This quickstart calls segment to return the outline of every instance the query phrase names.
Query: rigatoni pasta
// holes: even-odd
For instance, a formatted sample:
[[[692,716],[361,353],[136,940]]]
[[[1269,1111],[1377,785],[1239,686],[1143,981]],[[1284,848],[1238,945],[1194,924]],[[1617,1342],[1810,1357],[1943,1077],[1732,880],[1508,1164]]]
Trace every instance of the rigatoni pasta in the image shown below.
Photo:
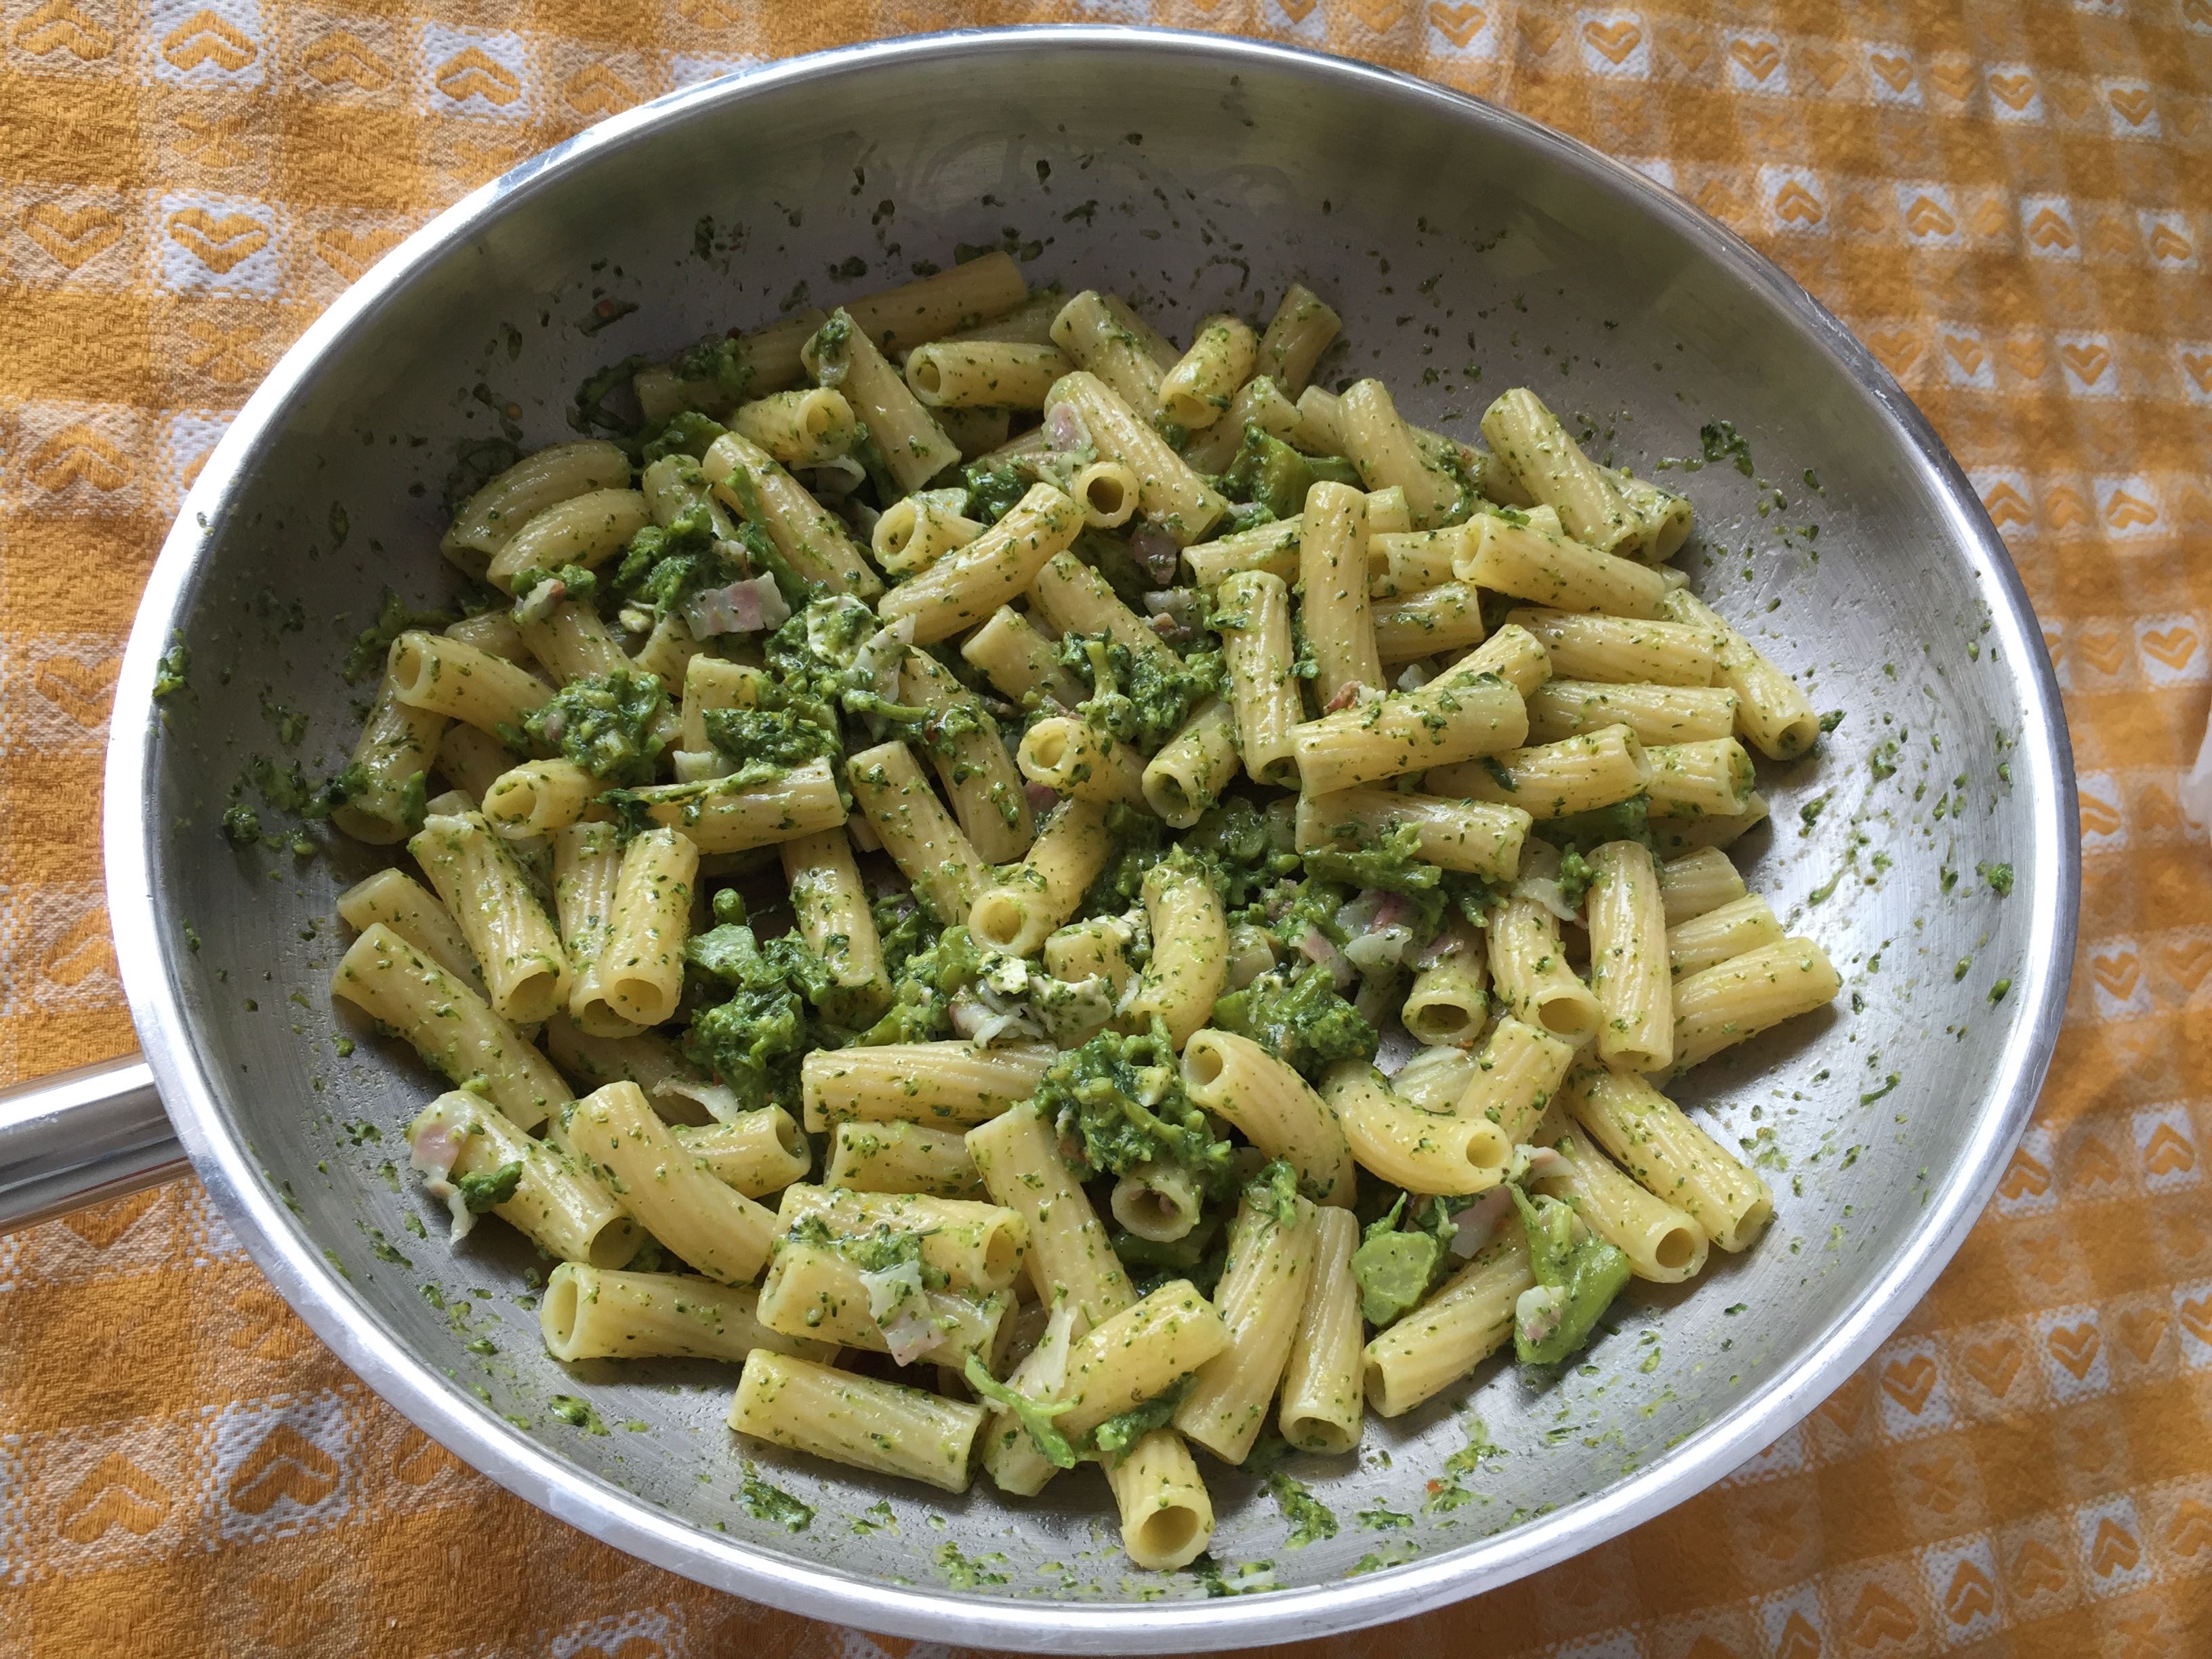
[[[886,291],[724,334],[634,375],[642,426],[523,458],[462,506],[443,550],[511,605],[363,640],[386,663],[347,769],[321,795],[338,830],[410,854],[436,896],[396,868],[349,887],[332,995],[413,1048],[449,1088],[413,1118],[413,1163],[458,1237],[493,1214],[558,1259],[539,1300],[541,1335],[557,1362],[701,1360],[740,1367],[727,1421],[736,1435],[960,1492],[977,1467],[1017,1497],[1091,1463],[1133,1563],[1173,1570],[1209,1547],[1215,1511],[1195,1455],[1244,1462],[1268,1423],[1302,1451],[1354,1453],[1367,1415],[1411,1412],[1510,1343],[1524,1363],[1557,1365],[1589,1339],[1625,1282],[1678,1283],[1756,1237],[1776,1197],[1658,1082],[1837,994],[1835,966],[1748,887],[1729,852],[1766,819],[1753,757],[1800,758],[1821,727],[1798,685],[1664,566],[1693,530],[1689,499],[1586,450],[1532,391],[1510,387],[1483,416],[1487,451],[1423,426],[1422,387],[1316,374],[1342,322],[1297,283],[1267,317],[1193,308],[1172,340],[1112,293],[1030,289],[1018,262],[995,252]],[[1393,1021],[1426,1047],[1389,1077],[1375,1065]]]

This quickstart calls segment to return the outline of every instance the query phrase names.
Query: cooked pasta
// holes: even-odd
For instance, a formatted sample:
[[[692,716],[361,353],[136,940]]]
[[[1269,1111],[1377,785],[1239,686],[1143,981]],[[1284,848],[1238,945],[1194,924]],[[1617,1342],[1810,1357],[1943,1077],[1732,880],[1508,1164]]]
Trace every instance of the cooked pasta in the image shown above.
[[[1589,1340],[1625,1282],[1678,1283],[1756,1240],[1778,1201],[1756,1174],[1661,1091],[1667,1079],[1837,995],[1836,966],[1747,887],[1730,850],[1767,817],[1755,758],[1802,761],[1821,722],[1785,670],[1666,567],[1694,529],[1690,499],[1585,451],[1532,391],[1511,387],[1482,416],[1486,450],[1422,426],[1421,387],[1314,375],[1342,320],[1295,283],[1268,315],[1202,314],[1173,341],[1103,289],[1030,290],[1020,264],[994,252],[895,289],[721,336],[635,375],[640,429],[527,454],[463,503],[441,551],[509,605],[395,634],[328,813],[337,830],[412,859],[349,886],[332,994],[428,1067],[409,1133],[414,1164],[456,1242],[489,1214],[556,1259],[538,1310],[555,1361],[719,1362],[735,1370],[730,1430],[834,1462],[964,1492],[976,1468],[1018,1498],[1085,1463],[1133,1564],[1165,1571],[1200,1559],[1216,1522],[1200,1457],[1244,1463],[1268,1425],[1304,1452],[1354,1455],[1369,1413],[1395,1418],[1456,1387],[1498,1349],[1554,1365]],[[1375,1064],[1394,1021],[1424,1048],[1390,1076]]]

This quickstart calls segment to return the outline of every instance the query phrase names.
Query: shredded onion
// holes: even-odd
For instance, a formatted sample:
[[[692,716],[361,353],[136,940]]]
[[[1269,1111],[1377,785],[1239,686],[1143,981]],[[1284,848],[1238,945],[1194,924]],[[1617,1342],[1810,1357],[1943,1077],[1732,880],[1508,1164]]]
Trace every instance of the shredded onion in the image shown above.
[[[1071,404],[1060,403],[1048,410],[1044,422],[1044,428],[1054,447],[1063,450],[1071,450],[1088,446],[1091,442],[1087,428],[1078,410]]]
[[[1318,927],[1308,927],[1299,942],[1300,951],[1311,960],[1328,967],[1336,987],[1340,991],[1349,985],[1357,975],[1357,968]]]
[[[703,640],[720,634],[754,634],[778,628],[792,615],[772,576],[765,573],[721,588],[702,590],[686,601],[682,611],[683,618],[695,637]]]
[[[1139,524],[1130,535],[1130,551],[1160,587],[1172,583],[1181,565],[1182,550],[1164,528],[1148,521]]]
[[[1467,923],[1458,921],[1441,928],[1426,945],[1420,946],[1406,958],[1407,964],[1416,971],[1422,971],[1468,952],[1474,945]]]
[[[1492,1240],[1497,1229],[1512,1208],[1510,1192],[1503,1184],[1490,1188],[1451,1217],[1457,1229],[1450,1245],[1451,1253],[1462,1259],[1472,1257]]]
[[[426,1177],[426,1188],[430,1196],[447,1204],[450,1218],[449,1243],[458,1243],[472,1231],[477,1217],[469,1209],[459,1186],[451,1180],[451,1170],[463,1150],[461,1139],[452,1128],[441,1125],[428,1128],[410,1140],[410,1168]]]

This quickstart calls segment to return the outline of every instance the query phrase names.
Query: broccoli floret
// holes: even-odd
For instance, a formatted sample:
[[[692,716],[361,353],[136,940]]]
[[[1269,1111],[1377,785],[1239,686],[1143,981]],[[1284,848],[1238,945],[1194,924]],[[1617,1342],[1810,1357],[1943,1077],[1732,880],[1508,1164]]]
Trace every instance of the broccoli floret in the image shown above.
[[[790,699],[777,698],[785,706],[706,710],[704,725],[711,745],[740,764],[757,763],[783,769],[801,766],[817,757],[838,758],[843,751],[833,715],[824,723],[819,704],[811,709]]]
[[[727,428],[701,412],[682,410],[670,418],[644,446],[641,459],[646,465],[675,453],[700,460],[714,441],[724,435]]]
[[[996,524],[1022,498],[1033,481],[1010,462],[987,468],[979,463],[965,468],[963,477],[968,493],[965,517],[988,526]]]

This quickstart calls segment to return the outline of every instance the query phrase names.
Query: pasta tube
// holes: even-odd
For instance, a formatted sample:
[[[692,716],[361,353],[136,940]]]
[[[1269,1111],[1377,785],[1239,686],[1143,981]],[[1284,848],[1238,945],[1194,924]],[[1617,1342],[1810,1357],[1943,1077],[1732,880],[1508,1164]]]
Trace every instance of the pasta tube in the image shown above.
[[[980,1123],[1030,1095],[1057,1051],[1042,1045],[1015,1045],[977,1050],[963,1040],[814,1050],[802,1062],[804,1123],[809,1133],[819,1133],[848,1120],[875,1122],[907,1121],[939,1127]]]
[[[1667,940],[1671,972],[1676,978],[1700,972],[1737,957],[1780,942],[1784,936],[1779,922],[1765,898],[1748,895],[1669,927]]]
[[[1613,1072],[1587,1071],[1577,1075],[1565,1097],[1565,1107],[1581,1126],[1645,1189],[1692,1217],[1716,1245],[1733,1253],[1747,1249],[1772,1218],[1772,1198],[1765,1182],[1681,1113],[1675,1104],[1644,1079]]]
[[[877,608],[885,623],[913,617],[915,644],[932,644],[967,629],[1026,591],[1047,561],[1070,544],[1083,527],[1083,512],[1078,502],[1048,483],[1036,483],[997,524],[884,595]]]
[[[1449,1279],[1429,1300],[1376,1335],[1363,1351],[1368,1403],[1382,1416],[1395,1418],[1415,1408],[1469,1372],[1510,1339],[1517,1298],[1535,1284],[1526,1242],[1516,1220],[1502,1225],[1498,1237]]]
[[[1470,544],[1455,569],[1461,580],[1566,612],[1596,611],[1626,618],[1661,617],[1668,585],[1660,571],[1547,530],[1544,516],[1515,514],[1511,517],[1485,514],[1477,517]]]
[[[562,1109],[556,1133],[568,1149],[599,1178],[629,1214],[685,1262],[713,1279],[733,1285],[750,1282],[767,1259],[775,1229],[772,1212],[717,1179],[697,1156],[688,1152],[653,1110],[636,1084],[623,1079],[605,1085]]]
[[[1219,313],[1206,317],[1197,327],[1191,347],[1162,379],[1156,398],[1163,417],[1194,433],[1222,419],[1235,392],[1250,375],[1259,343],[1249,326],[1231,314]]]
[[[1384,684],[1370,606],[1365,497],[1360,490],[1326,482],[1312,485],[1304,505],[1299,555],[1301,621],[1317,667],[1316,693],[1325,706],[1334,706],[1347,687],[1364,686],[1380,690]]]
[[[1499,1125],[1484,1117],[1426,1113],[1396,1097],[1378,1072],[1364,1061],[1350,1059],[1334,1064],[1324,1076],[1322,1095],[1338,1120],[1360,1166],[1412,1193],[1457,1195],[1474,1194],[1498,1183],[1513,1145]]]
[[[848,813],[828,758],[817,757],[768,782],[747,786],[739,781],[743,775],[694,783],[648,787],[629,793],[654,823],[682,831],[702,854],[733,853],[775,844],[844,824]]]
[[[915,895],[941,922],[949,924],[965,916],[987,880],[984,864],[922,776],[907,745],[893,740],[851,757],[845,769],[856,802],[882,845],[912,883]]]
[[[1658,880],[1670,928],[1745,896],[1747,891],[1742,878],[1725,853],[1717,848],[1701,848],[1658,866]]]
[[[1753,761],[1732,736],[1711,740],[1649,746],[1645,751],[1649,769],[1650,811],[1652,817],[1670,818],[1731,817],[1743,815],[1755,790]]]
[[[1542,643],[1549,655],[1552,673],[1564,679],[1620,684],[1656,684],[1695,687],[1713,684],[1717,661],[1713,635],[1706,629],[1679,623],[1530,609],[1517,609],[1508,613],[1508,621],[1527,630]]]
[[[1019,706],[1048,698],[1070,709],[1085,700],[1085,687],[1059,660],[1053,645],[1024,616],[1003,605],[962,643],[962,658],[985,674],[997,690]]]
[[[911,1387],[875,1381],[759,1346],[748,1353],[727,1422],[733,1431],[871,1472],[915,1479],[956,1493],[967,1491],[973,1443],[985,1417],[984,1408]]]
[[[801,349],[802,362],[818,383],[843,393],[871,439],[873,453],[902,493],[919,489],[930,478],[960,462],[960,453],[867,333],[856,325],[850,313],[840,307]]]
[[[1052,384],[1076,367],[1055,345],[981,340],[944,340],[916,347],[908,356],[904,368],[907,382],[921,402],[928,407],[983,407],[1040,410]]]
[[[418,814],[428,770],[447,724],[447,716],[433,709],[412,707],[400,698],[396,678],[388,665],[350,757],[349,771],[356,769],[361,783],[331,815],[337,827],[357,840],[374,845],[388,845],[404,840],[420,824],[409,821]]]
[[[751,1287],[730,1287],[696,1275],[622,1272],[564,1261],[550,1274],[539,1302],[539,1324],[548,1352],[563,1363],[597,1358],[700,1358],[739,1363],[757,1347],[826,1364],[836,1354],[834,1344],[782,1334],[763,1325],[757,1316],[758,1292]]]
[[[488,1099],[520,1131],[534,1128],[571,1094],[558,1073],[478,995],[379,922],[368,927],[344,954],[333,974],[331,993],[398,1031],[433,1069],[459,1086],[481,1079]]]
[[[1121,1516],[1121,1534],[1125,1551],[1138,1567],[1168,1571],[1187,1565],[1207,1547],[1214,1529],[1214,1513],[1206,1486],[1182,1437],[1170,1429],[1157,1429],[1143,1437],[1125,1455],[1107,1462],[1107,1478]]]
[[[1182,1070],[1186,1091],[1194,1103],[1227,1120],[1269,1158],[1284,1158],[1297,1170],[1302,1188],[1319,1202],[1349,1206],[1353,1200],[1357,1180],[1352,1150],[1334,1112],[1293,1070],[1249,1038],[1207,1027],[1191,1036],[1182,1052]]]
[[[1290,602],[1287,584],[1279,576],[1256,571],[1233,574],[1220,583],[1215,623],[1223,637],[1240,750],[1246,772],[1257,782],[1285,785],[1297,781],[1297,733],[1304,719],[1304,705],[1292,657]]]
[[[555,925],[546,915],[529,879],[505,843],[492,835],[481,815],[429,815],[408,848],[422,868],[483,968],[492,1007],[502,1018],[520,1024],[540,1021],[565,1002],[570,988],[571,970]]]
[[[432,958],[447,973],[457,976],[482,994],[483,975],[460,931],[436,898],[404,872],[393,867],[377,872],[338,895],[335,907],[343,921],[360,933],[380,922],[409,945]]]
[[[1192,1389],[1175,1411],[1175,1428],[1228,1463],[1242,1464],[1267,1422],[1298,1324],[1287,1311],[1304,1307],[1319,1236],[1316,1206],[1304,1198],[1292,1198],[1294,1218],[1287,1227],[1271,1209],[1255,1204],[1249,1194],[1243,1199],[1230,1227],[1227,1262],[1214,1298],[1227,1339],[1220,1352],[1200,1367]]]
[[[1734,726],[1735,696],[1723,688],[1608,684],[1593,681],[1553,680],[1528,693],[1531,736],[1535,741],[1547,743],[1617,725],[1626,725],[1646,746],[1687,744],[1728,737]]]
[[[1021,1213],[1029,1224],[1030,1248],[1026,1260],[1032,1286],[1047,1307],[1067,1306],[1085,1328],[1095,1331],[1137,1302],[1133,1289],[1089,1199],[1059,1153],[1054,1130],[1031,1105],[1021,1105],[969,1130],[966,1146],[994,1200]]]
[[[921,1260],[929,1267],[945,1275],[951,1288],[993,1291],[1010,1286],[1022,1268],[1030,1229],[1020,1212],[1000,1205],[910,1194],[872,1194],[800,1182],[785,1188],[777,1218],[785,1231],[809,1218],[821,1218],[834,1237],[848,1237],[879,1228],[915,1234],[920,1240]]]
[[[1820,946],[1808,939],[1787,939],[1679,980],[1674,986],[1674,1071],[1681,1072],[1784,1021],[1826,1005],[1840,992],[1841,980]]]
[[[1146,765],[1139,780],[1144,799],[1153,812],[1173,828],[1189,828],[1218,803],[1239,769],[1241,763],[1237,743],[1235,719],[1231,705],[1218,698],[1208,698]]]
[[[786,841],[780,850],[797,929],[808,949],[829,967],[832,986],[821,1005],[828,1018],[856,1025],[879,1015],[891,997],[878,933],[847,832],[841,827]]]
[[[477,1178],[495,1192],[505,1184],[508,1194],[489,1210],[556,1257],[595,1267],[612,1267],[629,1259],[642,1241],[637,1228],[605,1188],[551,1144],[533,1139],[487,1102],[467,1091],[457,1090],[438,1097],[408,1126],[411,1166],[454,1193],[449,1205],[467,1190],[452,1186],[454,1179]]]
[[[861,428],[851,403],[842,392],[823,386],[780,392],[737,406],[729,416],[727,425],[769,453],[778,463],[787,468],[815,468],[839,459],[850,453]]]
[[[1377,700],[1304,723],[1293,732],[1301,787],[1307,793],[1320,794],[1514,750],[1526,736],[1527,711],[1518,691],[1492,675],[1455,668],[1411,692],[1394,691]]]
[[[1000,865],[1022,857],[1035,836],[1034,821],[1021,774],[1009,754],[994,719],[955,677],[926,652],[908,651],[900,670],[901,696],[910,704],[928,709],[933,718],[926,737],[931,760],[962,830],[979,858],[987,864]]]
[[[1351,1212],[1334,1206],[1316,1209],[1313,1265],[1284,1371],[1278,1425],[1285,1440],[1309,1452],[1339,1455],[1354,1450],[1360,1441],[1364,1414],[1362,1364],[1363,1331],[1358,1288],[1351,1271],[1351,1258],[1359,1242],[1359,1227]]]
[[[981,1174],[969,1153],[963,1131],[898,1121],[872,1122],[848,1120],[836,1126],[823,1180],[830,1186],[865,1192],[921,1193],[945,1198],[979,1199],[986,1195]]]
[[[1024,736],[1016,759],[1024,776],[1060,793],[1098,805],[1142,805],[1144,760],[1139,753],[1109,733],[1073,716],[1052,716],[1035,721]]]
[[[1499,1163],[1510,1162],[1511,1147],[1528,1139],[1567,1074],[1577,1052],[1572,1044],[1510,1014],[1498,1021],[1474,1060],[1474,1071],[1449,1109],[1455,1116],[1485,1121],[1494,1126],[1504,1149]]]
[[[848,593],[870,601],[883,592],[883,584],[841,520],[823,508],[763,447],[739,432],[731,430],[714,441],[700,462],[700,471],[718,499],[765,531],[797,575],[834,593]]]
[[[1066,800],[1047,823],[1022,863],[1002,872],[1000,879],[976,895],[965,916],[973,937],[990,949],[1017,956],[1034,956],[1081,901],[1085,891],[1113,853],[1113,841],[1106,828],[1106,809],[1101,803],[1079,798]]]
[[[1139,512],[1182,545],[1198,540],[1226,512],[1227,501],[1185,463],[1122,398],[1096,375],[1080,371],[1066,376],[1054,386],[1046,401],[1048,423],[1055,409],[1066,407],[1079,421],[1100,454],[1128,466],[1138,479]]]
[[[1535,1190],[1571,1204],[1589,1230],[1624,1253],[1635,1276],[1654,1283],[1678,1283],[1697,1276],[1708,1259],[1710,1241],[1704,1229],[1686,1212],[1656,1197],[1621,1172],[1602,1152],[1588,1145],[1562,1103],[1554,1105],[1536,1128],[1531,1139],[1559,1154],[1560,1162],[1550,1172],[1531,1180]]]
[[[1684,589],[1675,589],[1665,595],[1665,612],[1678,623],[1702,631],[1710,638],[1715,653],[1715,680],[1736,695],[1737,733],[1771,759],[1791,759],[1809,751],[1820,733],[1820,719],[1802,690],[1713,610]]]
[[[1613,805],[1645,793],[1650,782],[1650,764],[1632,731],[1623,725],[1549,744],[1509,750],[1475,762],[1430,769],[1425,786],[1436,793],[1520,806],[1536,818],[1548,820]]]
[[[1586,915],[1590,939],[1590,986],[1600,1009],[1597,1051],[1607,1066],[1631,1072],[1662,1071],[1672,1062],[1674,1007],[1663,905],[1652,856],[1640,842],[1616,842],[1600,846],[1591,854]]]
[[[1304,389],[1317,361],[1342,330],[1339,314],[1301,283],[1293,283],[1285,292],[1259,343],[1256,356],[1257,372],[1272,380],[1289,398],[1296,398]]]
[[[1409,825],[1419,834],[1419,858],[1443,868],[1474,872],[1491,881],[1506,882],[1518,874],[1523,845],[1534,820],[1521,805],[1449,799],[1439,795],[1402,793],[1386,788],[1355,787],[1327,793],[1301,795],[1297,810],[1296,843],[1302,853],[1336,844],[1359,844],[1388,836]]]
[[[1493,453],[1522,489],[1538,501],[1554,508],[1569,534],[1588,546],[1607,554],[1641,538],[1641,521],[1629,508],[1606,470],[1589,459],[1552,412],[1533,392],[1522,388],[1507,392],[1493,402],[1481,420],[1481,430]]]
[[[1594,1038],[1603,1018],[1595,998],[1566,962],[1558,920],[1533,898],[1510,897],[1491,914],[1489,930],[1490,963],[1497,994],[1515,1014],[1531,1024],[1578,1047]]]
[[[1204,875],[1164,863],[1153,865],[1143,878],[1142,895],[1152,939],[1152,951],[1125,1017],[1132,1030],[1144,1030],[1154,1018],[1164,1021],[1171,1046],[1179,1051],[1210,1016],[1225,980],[1228,942],[1226,921],[1219,900]]]

